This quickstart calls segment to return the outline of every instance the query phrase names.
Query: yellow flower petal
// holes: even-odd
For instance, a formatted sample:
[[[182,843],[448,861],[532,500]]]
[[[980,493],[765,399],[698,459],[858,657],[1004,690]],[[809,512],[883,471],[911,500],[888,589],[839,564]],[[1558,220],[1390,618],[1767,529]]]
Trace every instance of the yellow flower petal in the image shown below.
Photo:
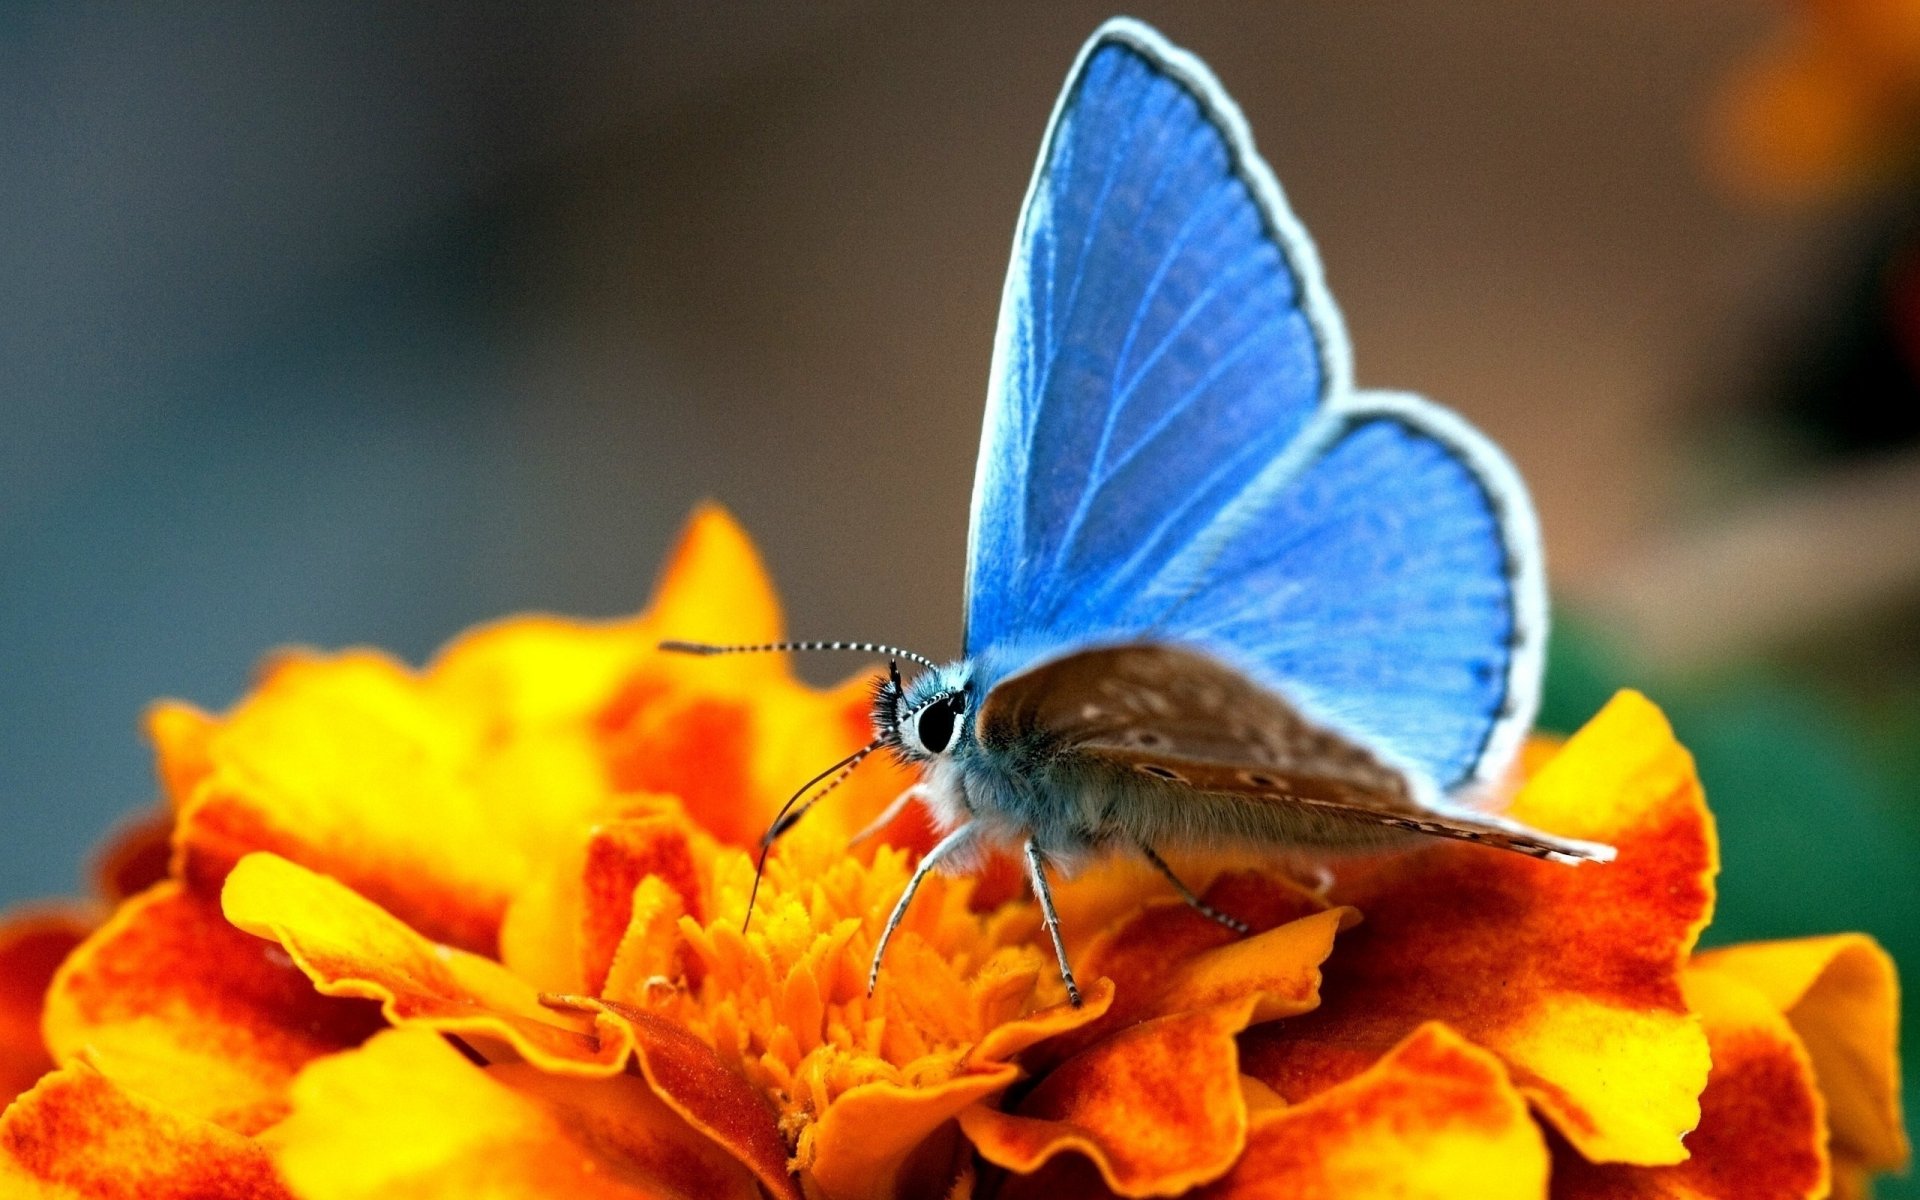
[[[457,641],[423,674],[368,650],[331,656],[287,652],[270,665],[256,691],[218,721],[180,705],[158,705],[148,717],[167,785],[182,813],[178,838],[183,876],[210,892],[245,853],[265,849],[331,875],[434,938],[481,953],[494,953],[504,909],[558,857],[581,826],[615,807],[623,761],[658,757],[622,741],[622,720],[656,721],[686,708],[692,689],[672,684],[699,671],[707,687],[745,696],[772,678],[795,703],[775,707],[781,719],[767,734],[785,747],[790,725],[807,727],[821,755],[803,769],[751,747],[742,760],[778,780],[759,780],[763,795],[792,785],[843,751],[844,722],[821,722],[823,704],[837,712],[845,705],[784,679],[783,656],[687,659],[657,651],[662,636],[720,637],[721,626],[739,621],[732,638],[754,640],[778,634],[778,609],[750,543],[723,512],[708,508],[692,520],[648,614],[628,622],[569,628],[538,618],[498,626]],[[748,807],[737,792],[708,806],[717,814],[772,809],[773,799]],[[672,756],[670,761],[713,764],[712,755]]]
[[[1020,1077],[1021,1070],[1009,1061],[1027,1047],[1098,1020],[1114,1000],[1113,985],[1102,978],[1089,988],[1080,1009],[1063,1004],[996,1025],[969,1053],[967,1070],[937,1083],[908,1088],[888,1080],[854,1086],[830,1104],[808,1139],[808,1175],[834,1200],[886,1200],[891,1196],[911,1196],[927,1190],[914,1171],[925,1163],[927,1143],[952,1119],[985,1100],[992,1100]],[[936,1164],[945,1164],[953,1154],[934,1154]]]
[[[371,1005],[321,996],[277,948],[235,929],[224,920],[217,904],[169,880],[128,902],[67,958],[47,992],[44,1017],[45,1040],[57,1060],[66,1064],[82,1057],[113,1080],[183,1115],[209,1120],[242,1134],[254,1133],[284,1115],[284,1087],[307,1061],[357,1044],[381,1024]]]
[[[771,1195],[783,1197],[798,1196],[772,1109],[743,1077],[727,1067],[713,1049],[676,1024],[626,1005],[587,997],[547,997],[548,1005],[601,1013],[627,1030],[640,1071],[659,1098],[689,1124],[724,1148],[755,1175]]]
[[[1368,1070],[1302,1104],[1262,1115],[1249,1132],[1247,1151],[1231,1173],[1196,1195],[1211,1200],[1458,1200],[1534,1200],[1545,1195],[1549,1160],[1543,1139],[1498,1059],[1438,1023],[1422,1026]]]
[[[1547,1194],[1548,1154],[1542,1135],[1498,1059],[1438,1023],[1422,1026],[1364,1072],[1290,1108],[1252,1080],[1248,1091],[1262,1099],[1252,1107],[1244,1152],[1224,1176],[1184,1195],[1195,1200],[1539,1200]],[[1057,1157],[1032,1175],[1009,1177],[997,1200],[1092,1200],[1113,1195],[1083,1158]]]
[[[1328,962],[1319,1011],[1246,1034],[1247,1070],[1296,1102],[1357,1074],[1424,1021],[1437,1018],[1502,1057],[1521,1092],[1583,1153],[1597,1161],[1674,1162],[1686,1156],[1681,1138],[1698,1121],[1698,1098],[1709,1068],[1706,1041],[1680,990],[1680,971],[1711,907],[1718,851],[1692,763],[1657,709],[1635,693],[1620,694],[1531,779],[1513,806],[1516,818],[1562,834],[1611,842],[1621,851],[1616,862],[1570,867],[1466,845],[1440,845],[1382,861],[1335,888],[1336,897],[1361,909],[1365,922],[1340,940]]]
[[[15,1200],[292,1200],[262,1148],[249,1138],[121,1088],[85,1064],[72,1064],[48,1075],[10,1107],[0,1121],[0,1192]]]
[[[1898,1053],[1898,983],[1894,962],[1871,938],[1858,934],[1843,935],[1741,945],[1704,953],[1695,960],[1697,969],[1729,975],[1758,990],[1790,1023],[1809,1051],[1828,1111],[1834,1159],[1850,1171],[1878,1172],[1903,1168],[1911,1155],[1900,1107]]]
[[[1170,1195],[1217,1177],[1231,1167],[1245,1145],[1248,1108],[1240,1085],[1235,1035],[1245,1027],[1259,1000],[1252,994],[1208,1008],[1149,1019],[1109,1036],[1055,1068],[1009,1113],[979,1104],[959,1114],[962,1129],[984,1159],[1025,1175],[1071,1150],[1090,1159],[1110,1189],[1127,1197]]]
[[[1556,1155],[1553,1193],[1560,1200],[1810,1200],[1827,1195],[1829,1180],[1823,1109],[1809,1058],[1792,1029],[1765,996],[1728,973],[1694,969],[1686,977],[1686,997],[1702,1017],[1713,1054],[1713,1074],[1702,1096],[1700,1125],[1685,1140],[1691,1156],[1679,1164],[1659,1167],[1595,1166],[1569,1150]]]
[[[604,1022],[597,1032],[587,1020],[543,1007],[535,990],[494,961],[429,941],[371,902],[333,880],[270,854],[258,853],[241,860],[228,877],[221,900],[227,919],[242,930],[279,943],[322,994],[378,1000],[387,1019],[398,1025],[413,1025],[488,1043],[501,1043],[545,1070],[572,1075],[603,1077],[623,1070],[629,1048],[622,1027]]]
[[[387,1197],[463,1200],[473,1197],[551,1197],[583,1200],[756,1200],[758,1193],[750,1173],[661,1102],[644,1080],[626,1076],[595,1080],[556,1078],[524,1064],[479,1068],[433,1033],[398,1029],[375,1036],[364,1048],[315,1063],[293,1085],[294,1111],[266,1137],[279,1168],[303,1200],[383,1200]]]
[[[145,714],[144,725],[147,736],[155,749],[156,769],[163,800],[176,812],[188,802],[199,783],[212,769],[209,746],[219,726],[219,720],[192,705],[177,701],[163,700],[150,705]]]

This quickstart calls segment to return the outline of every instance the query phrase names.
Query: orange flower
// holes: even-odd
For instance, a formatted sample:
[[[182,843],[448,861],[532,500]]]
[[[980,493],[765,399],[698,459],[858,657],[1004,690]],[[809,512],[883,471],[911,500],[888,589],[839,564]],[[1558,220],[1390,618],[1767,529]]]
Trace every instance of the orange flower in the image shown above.
[[[1210,901],[1253,927],[1241,939],[1177,901],[1149,869],[1112,862],[1059,889],[1058,901],[1088,988],[1084,1007],[1067,1006],[1033,908],[1003,874],[930,881],[906,920],[873,996],[864,983],[880,922],[929,836],[912,813],[856,852],[847,839],[912,780],[891,765],[870,764],[780,843],[744,933],[753,844],[789,788],[866,737],[866,680],[821,693],[795,682],[775,657],[687,661],[655,652],[659,638],[776,639],[778,610],[751,546],[724,514],[698,514],[645,615],[600,626],[524,617],[466,635],[417,674],[373,652],[283,655],[224,718],[168,703],[149,716],[171,828],[171,860],[160,870],[154,823],[124,835],[103,872],[117,911],[24,914],[0,933],[0,1059],[20,1094],[0,1121],[0,1179],[7,1195],[288,1197],[461,1196],[679,1197],[1166,1196],[1816,1196],[1906,1161],[1896,1096],[1893,966],[1868,939],[1846,936],[1691,954],[1712,904],[1716,843],[1690,760],[1647,700],[1624,693],[1563,747],[1535,746],[1514,811],[1530,824],[1619,846],[1617,863],[1576,870],[1454,843],[1346,866],[1329,901],[1256,862],[1183,861]]]

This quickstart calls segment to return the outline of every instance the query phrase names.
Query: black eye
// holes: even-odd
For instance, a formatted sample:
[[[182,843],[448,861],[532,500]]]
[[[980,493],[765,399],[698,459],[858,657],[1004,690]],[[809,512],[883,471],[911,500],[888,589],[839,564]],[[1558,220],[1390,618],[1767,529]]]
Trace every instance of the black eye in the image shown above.
[[[929,753],[940,754],[946,749],[952,737],[958,715],[962,709],[963,701],[957,696],[938,701],[925,708],[918,717],[916,730],[919,740]]]

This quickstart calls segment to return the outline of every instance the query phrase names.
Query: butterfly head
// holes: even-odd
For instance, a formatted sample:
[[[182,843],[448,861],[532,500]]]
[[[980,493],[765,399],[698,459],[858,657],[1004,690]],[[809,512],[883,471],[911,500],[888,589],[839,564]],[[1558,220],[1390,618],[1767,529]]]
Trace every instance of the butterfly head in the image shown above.
[[[951,664],[926,671],[904,683],[895,664],[875,688],[873,719],[876,734],[906,763],[926,763],[949,757],[971,738],[972,697],[966,664]]]

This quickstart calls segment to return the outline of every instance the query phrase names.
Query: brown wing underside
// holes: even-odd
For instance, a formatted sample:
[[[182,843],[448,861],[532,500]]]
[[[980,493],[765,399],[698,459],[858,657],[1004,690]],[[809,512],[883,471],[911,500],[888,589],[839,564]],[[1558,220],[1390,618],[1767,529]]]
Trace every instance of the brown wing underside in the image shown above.
[[[1418,800],[1407,776],[1369,748],[1307,718],[1297,707],[1228,666],[1198,651],[1164,644],[1138,643],[1094,649],[1063,657],[1003,681],[990,691],[979,711],[977,731],[985,746],[1040,746],[1047,753],[1172,789],[1197,791],[1181,824],[1193,826],[1207,807],[1225,830],[1278,840],[1297,828],[1319,831],[1312,841],[1328,843],[1327,831],[1375,829],[1466,840],[1543,858],[1571,861],[1610,858],[1610,848],[1551,836],[1489,815],[1440,811]]]

